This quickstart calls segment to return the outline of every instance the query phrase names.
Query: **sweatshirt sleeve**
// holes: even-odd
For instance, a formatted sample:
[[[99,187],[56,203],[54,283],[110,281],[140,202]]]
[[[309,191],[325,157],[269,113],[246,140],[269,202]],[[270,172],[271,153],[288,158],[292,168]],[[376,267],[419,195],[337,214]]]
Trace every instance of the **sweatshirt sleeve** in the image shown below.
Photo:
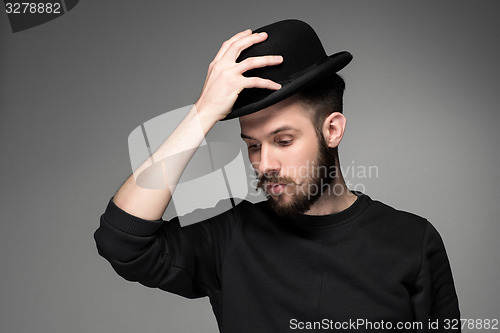
[[[431,223],[427,222],[426,230],[424,234],[420,269],[416,283],[416,293],[413,295],[412,300],[417,320],[421,322],[426,326],[429,320],[432,322],[438,322],[438,329],[432,328],[431,332],[460,332],[460,315],[457,296],[455,288],[450,265],[446,251],[441,237],[438,232]],[[458,319],[458,325],[454,325]]]
[[[118,207],[111,198],[104,213],[100,219],[100,225],[94,235],[98,251],[101,256],[108,260],[115,271],[126,280],[138,282],[149,287],[157,288],[189,298],[196,298],[206,296],[211,296],[220,289],[220,274],[222,267],[223,257],[230,240],[231,231],[235,222],[235,213],[231,210],[210,219],[184,227],[180,226],[178,218],[167,221],[160,220],[152,221],[139,218],[129,214]]]

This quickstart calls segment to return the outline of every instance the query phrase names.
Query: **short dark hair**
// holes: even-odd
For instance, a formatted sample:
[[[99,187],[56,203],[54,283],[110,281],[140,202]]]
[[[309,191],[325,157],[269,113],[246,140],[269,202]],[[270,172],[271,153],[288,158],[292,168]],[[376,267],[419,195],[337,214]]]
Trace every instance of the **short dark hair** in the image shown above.
[[[300,100],[306,108],[312,110],[314,114],[313,119],[313,124],[315,125],[316,129],[321,131],[321,127],[325,118],[333,112],[343,112],[343,95],[345,88],[345,81],[338,74],[334,74],[306,88],[298,93]]]
[[[337,73],[314,84],[299,92],[298,95],[300,101],[305,108],[312,113],[312,121],[316,131],[317,137],[320,143],[320,146],[329,151],[338,162],[338,147],[328,149],[322,134],[322,126],[324,121],[331,113],[336,112],[343,113],[343,95],[345,88],[345,81]]]

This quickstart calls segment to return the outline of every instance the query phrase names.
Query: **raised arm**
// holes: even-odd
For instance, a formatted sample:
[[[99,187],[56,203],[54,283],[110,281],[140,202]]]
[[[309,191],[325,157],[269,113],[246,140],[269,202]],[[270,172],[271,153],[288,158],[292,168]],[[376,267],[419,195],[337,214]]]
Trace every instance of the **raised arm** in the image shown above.
[[[264,41],[268,35],[264,33],[256,34],[248,30],[241,32],[224,42],[208,69],[207,76],[200,97],[184,119],[174,131],[153,154],[151,158],[144,162],[124,183],[117,192],[113,199],[114,203],[127,213],[146,220],[157,220],[162,217],[172,197],[172,191],[186,166],[205,136],[218,120],[225,118],[230,111],[240,92],[245,88],[263,88],[275,90],[281,87],[278,83],[265,79],[254,77],[243,77],[243,73],[250,69],[278,64],[282,62],[282,57],[272,55],[252,58],[236,63],[236,59],[243,50],[256,43]],[[142,181],[149,183],[158,181],[158,172],[163,175],[160,189],[154,189],[142,187],[137,182],[137,176],[141,174]],[[157,172],[146,172],[152,165],[151,161],[155,161],[155,168]],[[175,160],[170,157],[175,156]]]

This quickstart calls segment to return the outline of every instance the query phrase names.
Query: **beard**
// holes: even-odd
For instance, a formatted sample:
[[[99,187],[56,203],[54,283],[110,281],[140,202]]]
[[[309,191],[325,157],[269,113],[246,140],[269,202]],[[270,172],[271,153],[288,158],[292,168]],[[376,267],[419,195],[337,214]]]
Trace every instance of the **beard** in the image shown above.
[[[328,147],[322,136],[317,138],[319,149],[318,154],[311,167],[300,183],[295,182],[293,178],[287,177],[281,177],[276,174],[257,176],[259,179],[257,186],[257,190],[262,189],[267,199],[267,203],[274,212],[280,216],[285,217],[294,216],[307,212],[311,207],[325,192],[330,189],[332,182],[336,175],[336,169],[334,149]],[[265,190],[268,183],[273,183],[286,184],[283,192],[277,195],[271,195]],[[289,195],[286,190],[291,187],[295,188],[295,192]],[[288,195],[290,200],[285,200]]]

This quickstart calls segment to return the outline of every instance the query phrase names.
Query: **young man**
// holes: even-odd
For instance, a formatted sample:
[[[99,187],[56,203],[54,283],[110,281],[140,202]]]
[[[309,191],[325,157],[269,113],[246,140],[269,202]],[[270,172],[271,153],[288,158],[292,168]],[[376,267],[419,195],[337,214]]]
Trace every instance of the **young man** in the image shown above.
[[[161,218],[171,198],[171,190],[191,156],[187,154],[173,167],[168,164],[167,186],[163,189],[146,189],[136,184],[134,174],[127,180],[108,204],[95,237],[99,251],[123,278],[191,298],[209,296],[221,332],[279,332],[299,330],[332,330],[358,332],[381,331],[451,331],[459,317],[458,303],[448,259],[440,235],[427,220],[412,214],[396,210],[363,194],[348,190],[341,174],[337,148],[343,136],[346,120],[342,113],[344,81],[335,73],[351,61],[350,53],[342,52],[327,56],[316,34],[306,23],[287,19],[262,28],[253,33],[249,30],[239,33],[223,44],[210,66],[201,96],[187,116],[153,156],[158,161],[198,146],[204,136],[217,121],[239,117],[242,138],[248,144],[248,155],[268,200],[255,204],[244,201],[231,210],[202,222],[181,228],[177,218],[167,222]],[[142,173],[151,166],[145,163],[135,173]]]

